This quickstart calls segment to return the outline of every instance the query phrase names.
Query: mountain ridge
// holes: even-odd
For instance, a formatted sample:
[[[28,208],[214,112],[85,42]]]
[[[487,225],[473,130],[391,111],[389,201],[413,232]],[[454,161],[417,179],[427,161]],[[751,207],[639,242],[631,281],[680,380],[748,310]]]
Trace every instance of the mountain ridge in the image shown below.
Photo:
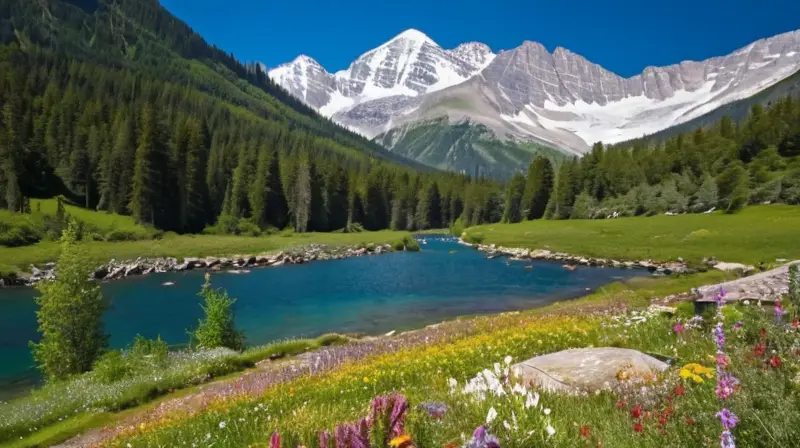
[[[335,121],[372,139],[396,127],[447,116],[453,124],[466,119],[486,125],[500,139],[509,137],[545,143],[571,153],[583,154],[595,140],[614,143],[651,134],[702,115],[728,103],[753,95],[790,76],[800,69],[800,29],[757,40],[727,55],[709,58],[703,61],[685,61],[661,67],[647,66],[640,74],[624,78],[561,46],[550,52],[540,43],[526,40],[520,47],[495,53],[486,66],[466,79],[442,89],[432,89],[410,95],[400,92],[332,108],[310,105]],[[452,102],[453,98],[475,106],[470,110],[461,109],[454,113],[450,106],[440,102]],[[286,79],[276,79],[277,83],[286,86]],[[296,89],[286,88],[295,95]]]

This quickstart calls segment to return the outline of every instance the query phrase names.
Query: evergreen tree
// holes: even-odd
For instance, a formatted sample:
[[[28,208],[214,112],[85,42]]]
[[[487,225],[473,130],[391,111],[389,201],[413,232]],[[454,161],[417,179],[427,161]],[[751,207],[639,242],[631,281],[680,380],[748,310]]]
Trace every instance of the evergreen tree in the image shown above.
[[[142,114],[139,138],[139,144],[136,151],[132,185],[132,191],[129,206],[131,214],[138,223],[149,223],[155,226],[158,220],[163,217],[165,203],[164,196],[168,187],[165,183],[166,173],[170,168],[167,155],[167,146],[156,109],[149,103],[144,109]]]
[[[522,208],[523,200],[523,196],[525,193],[526,182],[525,177],[521,174],[517,173],[512,178],[506,192],[505,208],[503,218],[503,222],[510,223],[516,223],[521,221],[523,217],[523,212]]]
[[[739,162],[732,165],[718,176],[717,180],[717,184],[720,206],[728,213],[733,213],[739,210],[747,204],[749,197],[749,176],[742,163]]]
[[[554,173],[552,165],[549,159],[540,156],[536,158],[529,168],[525,186],[525,193],[522,200],[522,207],[523,217],[529,220],[544,218],[546,208],[549,202],[553,187],[554,179]]]

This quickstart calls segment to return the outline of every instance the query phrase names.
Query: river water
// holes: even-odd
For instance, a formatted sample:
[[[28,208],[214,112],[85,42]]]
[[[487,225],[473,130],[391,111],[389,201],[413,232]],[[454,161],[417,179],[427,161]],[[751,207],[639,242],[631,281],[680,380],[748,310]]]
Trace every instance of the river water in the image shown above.
[[[581,267],[571,272],[552,262],[511,262],[504,258],[488,259],[482,253],[444,237],[426,237],[419,253],[401,253],[251,270],[248,274],[217,273],[212,278],[212,283],[238,299],[235,305],[237,326],[245,332],[248,344],[260,344],[279,339],[316,336],[327,332],[376,334],[419,327],[453,317],[525,309],[583,295],[588,291],[616,280],[642,275],[644,271]],[[102,284],[104,295],[111,299],[111,306],[105,317],[105,327],[114,348],[125,347],[138,333],[151,339],[159,335],[170,344],[186,344],[188,332],[201,316],[200,299],[197,294],[203,281],[203,272],[161,273]],[[32,289],[0,289],[0,401],[25,390],[38,381],[27,342],[37,339],[34,296],[38,293]],[[174,286],[162,286],[166,282],[174,282]]]

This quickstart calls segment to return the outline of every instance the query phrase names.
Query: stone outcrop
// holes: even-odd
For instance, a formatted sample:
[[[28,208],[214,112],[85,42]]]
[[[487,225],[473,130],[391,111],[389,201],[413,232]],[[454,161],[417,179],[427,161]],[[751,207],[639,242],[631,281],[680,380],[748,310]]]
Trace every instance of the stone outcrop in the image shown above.
[[[188,257],[179,262],[177,258],[171,257],[148,258],[120,261],[113,259],[96,269],[91,277],[97,280],[115,280],[133,276],[167,272],[179,272],[200,269],[216,271],[228,269],[241,271],[245,268],[280,266],[286,264],[304,264],[312,261],[333,260],[371,255],[377,255],[392,252],[394,248],[389,244],[380,245],[341,247],[330,247],[326,245],[314,245],[280,252],[255,255],[238,255],[230,257],[208,257],[202,258]],[[0,286],[31,286],[39,281],[55,279],[56,275],[54,262],[41,267],[31,266],[29,274],[20,275],[10,279],[0,280]]]
[[[711,302],[718,295],[720,288],[724,288],[726,292],[725,301],[753,300],[774,301],[787,294],[789,290],[789,276],[788,269],[791,265],[800,263],[800,261],[793,261],[777,268],[720,284],[699,287],[693,291],[698,302]]]
[[[527,385],[545,389],[552,392],[575,394],[610,389],[618,380],[620,372],[633,376],[652,376],[667,369],[668,364],[636,350],[608,347],[594,348],[572,349],[532,358],[512,366],[512,372]]]

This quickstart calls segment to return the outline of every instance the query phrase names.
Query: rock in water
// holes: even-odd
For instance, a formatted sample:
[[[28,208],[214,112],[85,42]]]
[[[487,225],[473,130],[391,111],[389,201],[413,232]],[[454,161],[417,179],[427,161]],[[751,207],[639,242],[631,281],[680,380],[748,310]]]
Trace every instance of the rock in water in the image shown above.
[[[532,358],[512,366],[512,370],[525,384],[543,388],[550,391],[572,394],[606,389],[616,382],[618,373],[624,370],[631,375],[652,375],[667,369],[667,364],[641,352],[629,349],[605,347],[598,348],[572,349]]]

